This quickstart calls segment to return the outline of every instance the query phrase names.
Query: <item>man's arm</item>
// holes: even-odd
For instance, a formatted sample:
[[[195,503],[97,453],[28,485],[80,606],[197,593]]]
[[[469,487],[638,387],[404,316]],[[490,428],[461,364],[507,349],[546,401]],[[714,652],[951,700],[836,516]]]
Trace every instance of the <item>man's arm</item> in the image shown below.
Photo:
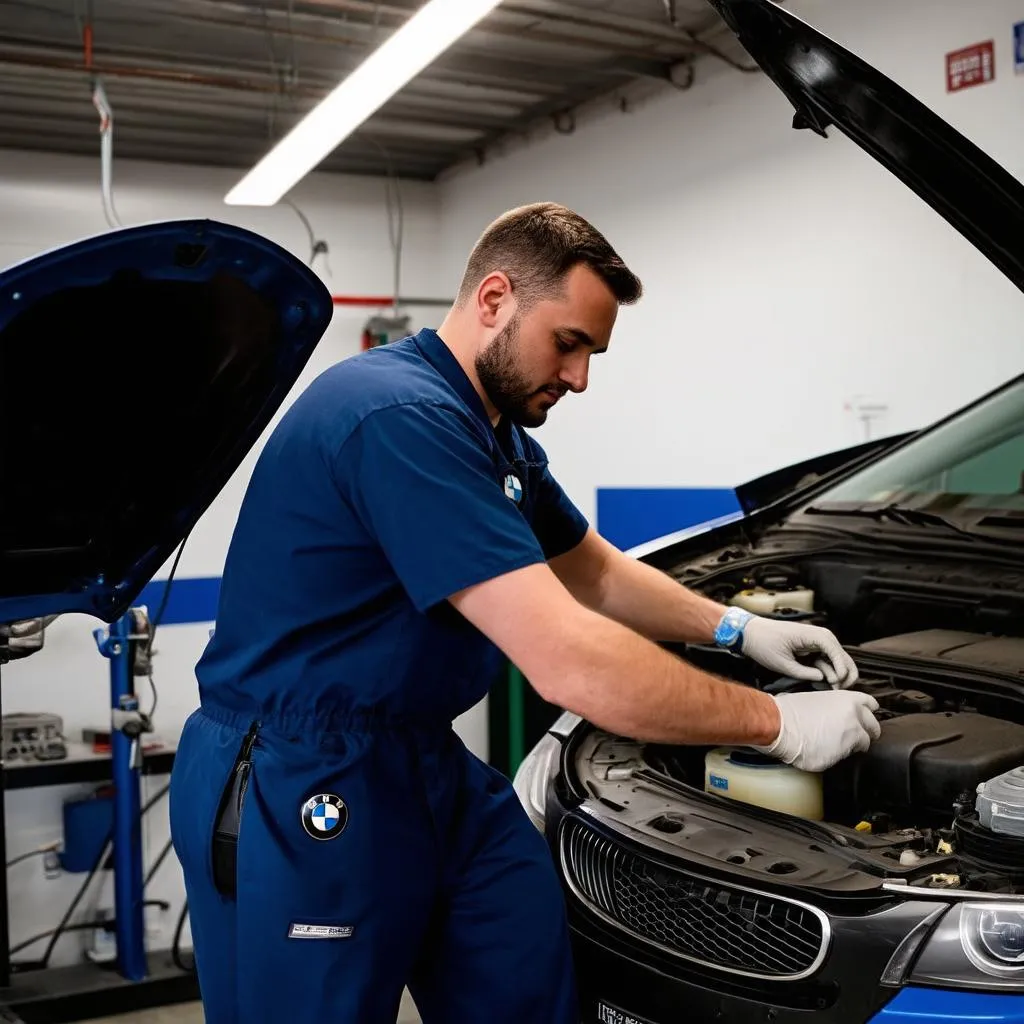
[[[449,598],[454,607],[498,645],[545,700],[584,716],[596,725],[637,739],[673,743],[707,743],[770,744],[779,733],[779,716],[772,698],[754,689],[712,676],[670,653],[630,629],[581,605],[544,564],[527,567],[472,587]]]
[[[551,560],[549,565],[572,595],[582,604],[652,640],[697,643],[710,643],[727,608],[686,588],[666,574],[619,551],[590,528],[576,548]],[[859,678],[857,667],[832,632],[819,626],[755,616],[732,609],[743,617],[742,640],[736,650],[780,675],[809,680],[824,680],[834,686],[851,687]]]
[[[583,604],[652,640],[699,643],[712,643],[715,630],[726,610],[724,606],[693,592],[664,573],[621,552],[591,528],[580,544],[570,551],[550,561],[551,568],[573,596]]]
[[[676,744],[750,744],[806,770],[821,771],[857,750],[864,750],[880,732],[872,713],[879,705],[869,694],[838,690],[775,696],[710,675],[677,657],[632,630],[584,606],[569,593],[546,564],[539,563],[506,573],[452,594],[448,600],[469,621],[492,640],[525,675],[543,699],[578,714],[599,727],[640,740]]]

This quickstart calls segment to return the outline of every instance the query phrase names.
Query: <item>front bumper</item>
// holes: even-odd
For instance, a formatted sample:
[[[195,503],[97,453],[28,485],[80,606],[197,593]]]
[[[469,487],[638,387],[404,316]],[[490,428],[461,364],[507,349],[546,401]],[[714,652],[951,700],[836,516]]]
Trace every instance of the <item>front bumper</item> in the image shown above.
[[[807,1024],[808,1008],[797,1009],[714,989],[714,979],[683,979],[670,975],[646,960],[639,960],[621,950],[608,948],[605,942],[586,927],[572,922],[572,937],[580,1002],[581,1021],[585,1024],[677,1024],[682,1021],[713,1021],[717,1024],[749,1024],[756,1021],[770,1021],[774,1024]],[[870,1019],[880,1005],[863,1008],[859,1016],[845,1016],[843,1008],[835,1007],[814,1014],[815,1024],[835,1021],[847,1024]]]
[[[857,984],[857,975],[867,982],[864,960],[852,952],[840,957],[848,966],[847,977],[837,983],[836,972],[812,986],[803,986],[799,992],[744,991],[707,974],[685,975],[639,950],[631,949],[599,931],[592,921],[572,910],[570,924],[583,1024],[631,1024],[631,1018],[639,1024],[677,1024],[681,1021],[713,1021],[717,1024],[748,1024],[757,1020],[779,1024],[806,1024],[812,1011],[815,1024],[861,1024],[872,1019],[898,993],[871,983]],[[617,1010],[624,1016],[617,1018],[614,1012],[601,1011],[602,1005]],[[891,1018],[893,1024],[904,1018]]]
[[[567,901],[583,1021],[588,1024],[673,1024],[681,1020],[707,1020],[722,1024],[762,1021],[784,1024],[805,1024],[812,1012],[815,1024],[866,1024],[888,1005],[900,991],[879,982],[893,954],[913,927],[935,910],[936,902],[890,898],[871,904],[846,905],[825,909],[829,924],[828,948],[814,971],[804,978],[782,981],[727,971],[694,961],[639,936],[590,903],[570,880],[559,848],[568,822],[582,822],[637,858],[655,853],[587,815],[570,811],[551,834]],[[744,890],[744,882],[720,872],[716,880],[717,887]],[[708,935],[725,933],[713,920],[708,920]],[[680,860],[675,867],[685,873],[691,866]]]

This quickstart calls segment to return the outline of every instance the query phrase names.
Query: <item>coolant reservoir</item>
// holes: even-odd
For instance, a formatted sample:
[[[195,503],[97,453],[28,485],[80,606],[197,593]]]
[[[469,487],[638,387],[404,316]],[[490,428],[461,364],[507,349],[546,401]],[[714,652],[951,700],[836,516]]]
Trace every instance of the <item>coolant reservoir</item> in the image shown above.
[[[824,815],[822,776],[818,773],[808,772],[747,749],[722,747],[711,750],[705,758],[705,791],[746,803],[812,820],[822,820]]]
[[[741,591],[728,600],[729,605],[737,606],[758,615],[772,614],[782,609],[792,609],[797,611],[810,612],[814,610],[814,591],[807,588],[798,588],[791,590],[770,590],[760,587]]]
[[[1017,837],[1024,837],[1024,767],[1019,767],[978,785],[977,790],[976,808],[981,825],[995,833]]]

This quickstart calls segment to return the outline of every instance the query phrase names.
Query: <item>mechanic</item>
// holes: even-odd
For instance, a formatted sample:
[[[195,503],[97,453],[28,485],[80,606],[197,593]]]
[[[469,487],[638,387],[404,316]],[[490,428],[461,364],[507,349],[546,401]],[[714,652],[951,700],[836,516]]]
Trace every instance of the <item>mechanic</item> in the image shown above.
[[[321,374],[285,412],[258,459],[241,507],[225,565],[216,629],[197,667],[201,703],[183,729],[172,776],[171,833],[183,868],[202,998],[209,1021],[393,1022],[406,984],[426,1024],[570,1024],[578,1015],[563,900],[548,850],[504,776],[467,751],[452,721],[483,698],[507,655],[543,698],[620,734],[666,743],[747,744],[814,771],[866,747],[878,732],[873,698],[846,688],[858,677],[853,662],[828,630],[728,610],[614,548],[594,532],[557,483],[531,434],[565,393],[586,390],[590,357],[607,350],[619,306],[639,300],[642,285],[594,226],[561,205],[543,203],[511,210],[488,227],[470,254],[458,296],[440,327],[345,360]],[[784,676],[829,681],[831,689],[776,697],[709,675],[657,645],[658,640],[718,642]]]

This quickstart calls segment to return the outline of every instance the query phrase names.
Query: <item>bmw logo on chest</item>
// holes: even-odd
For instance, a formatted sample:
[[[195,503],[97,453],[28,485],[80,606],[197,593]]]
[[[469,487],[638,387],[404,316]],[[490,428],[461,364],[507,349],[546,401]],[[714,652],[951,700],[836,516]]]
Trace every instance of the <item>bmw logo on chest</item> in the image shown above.
[[[343,832],[347,824],[349,815],[347,807],[340,797],[333,794],[318,794],[303,802],[301,813],[302,825],[308,835],[317,840],[327,840],[335,838]]]
[[[503,483],[504,494],[518,506],[522,500],[523,494],[522,484],[517,476],[513,473],[510,473],[505,476]]]

